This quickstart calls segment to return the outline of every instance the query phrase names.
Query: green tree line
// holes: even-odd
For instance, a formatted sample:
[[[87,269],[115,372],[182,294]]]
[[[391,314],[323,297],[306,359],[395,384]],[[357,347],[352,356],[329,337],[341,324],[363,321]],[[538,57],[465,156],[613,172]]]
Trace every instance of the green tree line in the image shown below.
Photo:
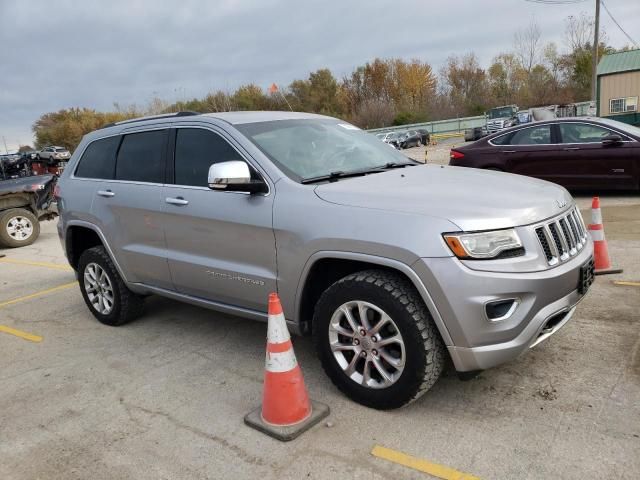
[[[526,107],[590,100],[593,24],[592,18],[584,15],[566,18],[563,46],[542,42],[540,29],[534,22],[515,32],[510,49],[496,55],[488,67],[483,68],[473,52],[460,56],[450,56],[437,74],[428,62],[420,59],[378,58],[357,67],[348,75],[338,79],[327,67],[310,73],[307,78],[294,80],[288,85],[265,89],[253,83],[240,86],[233,92],[213,91],[202,97],[169,102],[157,97],[144,105],[115,106],[111,112],[101,112],[87,108],[70,108],[43,114],[33,125],[36,147],[53,144],[75,149],[83,135],[108,123],[135,117],[188,110],[198,112],[216,112],[240,110],[291,110],[324,114],[341,118],[364,128],[372,128],[481,114],[491,107],[514,103]],[[615,51],[603,42],[599,47],[600,55]]]

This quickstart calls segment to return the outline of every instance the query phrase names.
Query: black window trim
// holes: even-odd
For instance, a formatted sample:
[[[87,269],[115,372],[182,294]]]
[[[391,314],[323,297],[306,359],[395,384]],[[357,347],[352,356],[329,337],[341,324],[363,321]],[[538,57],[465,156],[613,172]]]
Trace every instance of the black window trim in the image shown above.
[[[600,128],[607,130],[612,133],[621,136],[623,143],[631,143],[636,141],[627,135],[616,130],[608,125],[604,125],[593,122],[587,121],[575,120],[555,123],[558,127],[558,138],[560,139],[560,143],[564,145],[592,145],[601,144],[601,142],[562,142],[562,136],[560,128],[560,124],[575,124],[573,123],[588,125]]]
[[[114,137],[119,136],[120,138],[116,149],[114,163],[114,169],[113,176],[115,176],[115,167],[117,159],[117,155],[122,141],[122,133],[116,133],[114,134],[108,135],[94,139],[85,145],[85,146],[81,152],[72,173],[71,178],[75,180],[102,181],[115,181],[114,178],[109,179],[101,178],[82,177],[77,175],[77,171],[82,161],[82,159],[88,148],[94,143],[105,139]]]
[[[173,124],[171,128],[174,132],[169,136],[170,140],[167,150],[168,165],[167,170],[168,173],[166,186],[169,187],[189,189],[204,190],[221,193],[250,195],[250,192],[243,192],[228,190],[215,190],[208,187],[189,185],[180,185],[175,183],[175,149],[178,129],[192,128],[209,131],[219,136],[225,141],[237,152],[241,159],[247,163],[261,178],[263,182],[267,185],[268,191],[265,193],[255,194],[253,195],[269,196],[271,193],[271,184],[264,170],[258,166],[256,161],[249,155],[243,152],[236,143],[234,139],[221,129],[217,129],[215,125],[203,124]]]
[[[534,122],[537,124],[531,125],[524,125],[520,128],[517,128],[509,132],[502,135],[498,135],[486,141],[492,146],[497,147],[517,147],[540,146],[551,146],[558,145],[560,137],[557,122],[549,123],[540,123]],[[541,127],[548,126],[550,130],[550,143],[540,144],[537,143],[513,145],[509,143],[503,144],[496,144],[491,141],[504,136],[508,136],[508,142],[510,142],[512,137],[517,133],[523,130],[528,129]]]

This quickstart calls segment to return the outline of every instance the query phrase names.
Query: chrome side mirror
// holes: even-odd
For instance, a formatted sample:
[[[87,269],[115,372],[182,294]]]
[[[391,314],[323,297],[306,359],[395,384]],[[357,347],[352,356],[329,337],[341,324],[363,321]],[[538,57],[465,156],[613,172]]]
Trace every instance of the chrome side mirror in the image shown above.
[[[241,191],[252,193],[267,192],[266,184],[261,180],[252,180],[249,166],[244,161],[228,161],[213,164],[210,166],[208,174],[208,182],[209,188],[216,190]]]

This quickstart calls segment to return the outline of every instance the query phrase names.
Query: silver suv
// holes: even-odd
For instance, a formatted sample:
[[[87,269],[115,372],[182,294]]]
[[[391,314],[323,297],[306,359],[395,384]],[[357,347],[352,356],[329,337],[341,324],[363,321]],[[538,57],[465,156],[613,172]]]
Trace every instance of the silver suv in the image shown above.
[[[470,374],[509,361],[546,338],[568,322],[593,279],[592,244],[576,206],[566,190],[550,183],[515,175],[413,162],[354,125],[325,116],[284,112],[233,112],[197,115],[186,113],[128,121],[105,127],[84,137],[59,181],[59,234],[69,261],[79,277],[82,294],[93,316],[106,325],[121,325],[142,314],[144,295],[155,294],[252,319],[265,320],[268,292],[279,292],[290,329],[299,335],[312,334],[323,368],[338,388],[357,402],[379,409],[397,408],[417,398],[435,383],[449,358],[458,372]]]
[[[71,156],[70,152],[66,148],[57,146],[48,146],[39,151],[36,156],[38,160],[45,160],[51,163],[62,161],[67,161]]]

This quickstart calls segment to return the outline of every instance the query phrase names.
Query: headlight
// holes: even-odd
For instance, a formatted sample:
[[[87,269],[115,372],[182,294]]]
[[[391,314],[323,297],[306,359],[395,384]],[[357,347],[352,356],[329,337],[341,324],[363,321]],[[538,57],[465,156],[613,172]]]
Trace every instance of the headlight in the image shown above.
[[[512,229],[494,231],[477,233],[460,233],[444,234],[444,238],[448,246],[458,258],[465,259],[487,259],[494,258],[505,251],[522,248],[522,244],[516,231]]]

